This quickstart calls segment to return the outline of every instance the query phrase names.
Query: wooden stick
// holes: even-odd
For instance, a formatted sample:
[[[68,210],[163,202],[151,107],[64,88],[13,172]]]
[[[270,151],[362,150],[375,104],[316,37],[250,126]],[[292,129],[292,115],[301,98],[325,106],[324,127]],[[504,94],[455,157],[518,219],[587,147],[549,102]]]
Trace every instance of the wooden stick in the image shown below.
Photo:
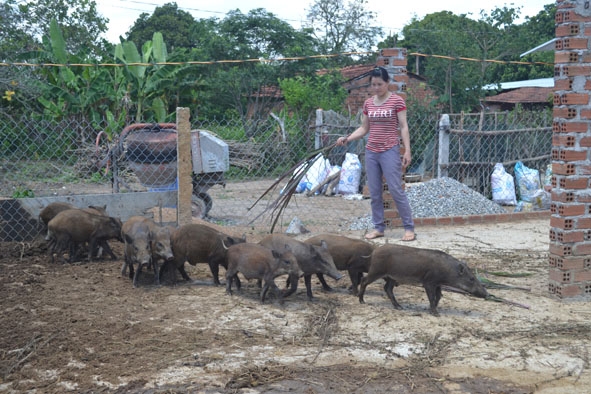
[[[334,174],[327,177],[321,182],[316,186],[306,193],[307,196],[312,196],[325,185],[329,183],[335,179],[336,177],[340,177],[340,172],[338,172]]]

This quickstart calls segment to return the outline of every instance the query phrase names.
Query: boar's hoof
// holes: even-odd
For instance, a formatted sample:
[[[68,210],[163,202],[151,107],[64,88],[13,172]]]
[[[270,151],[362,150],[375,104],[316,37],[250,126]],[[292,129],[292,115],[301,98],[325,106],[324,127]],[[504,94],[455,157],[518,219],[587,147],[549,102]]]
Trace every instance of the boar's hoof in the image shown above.
[[[434,316],[436,317],[440,317],[440,315],[437,309],[430,309],[430,313]]]

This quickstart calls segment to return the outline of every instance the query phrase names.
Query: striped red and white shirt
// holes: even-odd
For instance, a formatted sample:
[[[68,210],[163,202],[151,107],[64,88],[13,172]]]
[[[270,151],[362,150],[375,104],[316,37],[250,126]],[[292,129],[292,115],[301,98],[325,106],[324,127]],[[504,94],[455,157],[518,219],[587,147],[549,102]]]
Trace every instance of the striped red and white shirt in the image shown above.
[[[366,146],[366,149],[377,153],[387,151],[400,143],[400,138],[398,120],[398,112],[406,110],[406,105],[404,99],[397,95],[392,93],[388,99],[381,105],[375,105],[372,97],[366,100],[363,106],[363,114],[368,117],[369,123],[369,135]]]

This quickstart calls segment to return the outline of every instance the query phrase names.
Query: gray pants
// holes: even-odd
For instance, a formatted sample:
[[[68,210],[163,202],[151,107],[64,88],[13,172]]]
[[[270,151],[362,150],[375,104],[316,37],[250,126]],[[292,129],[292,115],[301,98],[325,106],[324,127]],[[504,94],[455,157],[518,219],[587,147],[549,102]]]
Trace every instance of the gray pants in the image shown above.
[[[384,217],[383,192],[383,181],[382,177],[385,178],[388,189],[395,203],[405,230],[414,231],[414,224],[410,205],[402,184],[402,166],[400,152],[400,146],[396,145],[391,149],[385,152],[377,153],[367,150],[365,152],[366,177],[371,199],[372,220],[375,230],[383,233],[385,229]]]

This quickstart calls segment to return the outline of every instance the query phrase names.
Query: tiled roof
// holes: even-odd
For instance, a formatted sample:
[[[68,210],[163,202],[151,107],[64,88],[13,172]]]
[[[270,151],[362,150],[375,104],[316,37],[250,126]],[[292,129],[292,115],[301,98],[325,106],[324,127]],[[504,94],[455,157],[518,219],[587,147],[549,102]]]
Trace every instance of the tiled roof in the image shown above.
[[[495,103],[548,103],[553,94],[553,88],[547,87],[525,87],[503,92],[497,95],[487,97],[483,100],[486,102]]]

